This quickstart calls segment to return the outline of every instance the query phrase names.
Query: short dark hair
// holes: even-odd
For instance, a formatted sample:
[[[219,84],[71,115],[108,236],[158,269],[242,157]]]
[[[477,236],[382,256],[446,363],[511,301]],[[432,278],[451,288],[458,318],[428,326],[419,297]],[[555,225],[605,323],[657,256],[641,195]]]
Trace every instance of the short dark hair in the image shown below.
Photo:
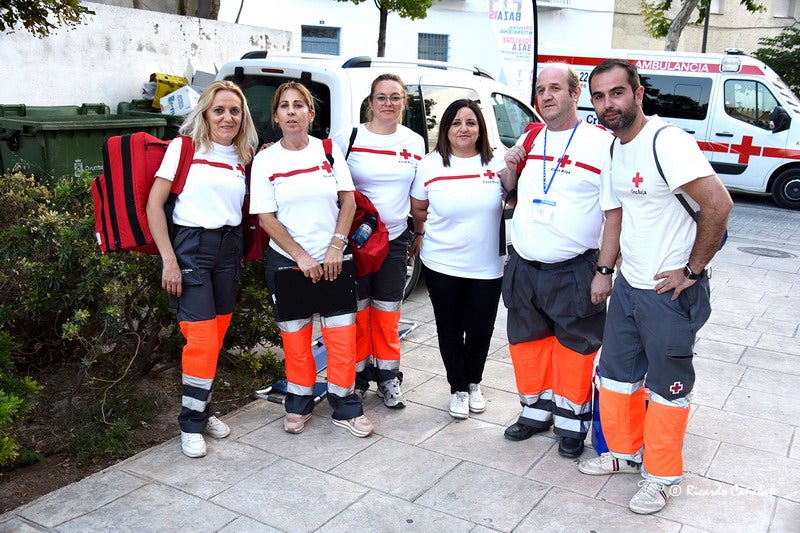
[[[624,59],[613,58],[615,59],[606,59],[594,68],[591,72],[588,80],[590,92],[591,92],[591,84],[592,80],[595,75],[605,73],[615,68],[622,68],[627,74],[628,82],[634,93],[641,85],[640,79],[637,67],[632,63]]]
[[[459,110],[466,107],[472,110],[476,116],[479,129],[479,133],[476,143],[476,147],[481,157],[481,163],[485,165],[490,162],[492,158],[493,150],[489,141],[486,123],[479,105],[476,101],[468,99],[460,99],[451,103],[443,113],[437,139],[436,149],[442,157],[443,164],[446,168],[450,166],[451,149],[448,137],[448,132],[454,121]]]

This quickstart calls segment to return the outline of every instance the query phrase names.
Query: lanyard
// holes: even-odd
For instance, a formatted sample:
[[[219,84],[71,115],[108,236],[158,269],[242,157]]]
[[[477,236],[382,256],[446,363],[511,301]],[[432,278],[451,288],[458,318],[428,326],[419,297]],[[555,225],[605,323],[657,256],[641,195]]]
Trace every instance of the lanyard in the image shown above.
[[[558,169],[561,165],[561,163],[564,158],[580,122],[580,118],[575,124],[564,150],[564,152],[554,168],[549,182],[547,181],[546,174],[546,166],[547,158],[546,154],[547,146],[547,128],[545,128],[543,151],[543,192],[546,196],[551,187]]]

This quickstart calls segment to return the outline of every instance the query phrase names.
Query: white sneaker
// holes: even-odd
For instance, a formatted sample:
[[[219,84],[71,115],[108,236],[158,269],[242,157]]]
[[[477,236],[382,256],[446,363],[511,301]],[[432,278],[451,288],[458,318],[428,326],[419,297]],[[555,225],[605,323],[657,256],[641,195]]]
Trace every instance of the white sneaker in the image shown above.
[[[633,497],[630,501],[629,506],[630,510],[638,514],[650,514],[658,512],[665,507],[668,501],[670,493],[664,484],[653,480],[645,479],[638,483],[640,489]]]
[[[400,409],[406,407],[406,400],[400,388],[400,381],[397,377],[378,384],[376,394],[382,398],[386,406],[393,409]]]
[[[449,408],[449,412],[451,416],[457,419],[467,419],[469,416],[469,393],[459,391],[451,395],[451,400]]]
[[[579,462],[578,467],[579,471],[585,474],[592,475],[626,474],[639,474],[641,471],[641,464],[626,460],[616,458],[610,452],[606,452],[595,458],[586,460]]]
[[[229,426],[214,416],[210,416],[207,421],[207,425],[204,431],[205,434],[213,438],[220,439],[227,437],[231,431]]]
[[[186,433],[181,430],[181,445],[182,451],[187,457],[196,458],[205,456],[207,452],[206,444],[203,436],[199,433]]]
[[[351,419],[342,420],[332,419],[333,424],[346,429],[351,432],[354,436],[362,438],[371,435],[374,431],[374,427],[370,420],[362,414],[361,416]]]
[[[485,411],[486,407],[486,403],[484,398],[479,384],[469,384],[469,411],[475,413],[481,413]]]

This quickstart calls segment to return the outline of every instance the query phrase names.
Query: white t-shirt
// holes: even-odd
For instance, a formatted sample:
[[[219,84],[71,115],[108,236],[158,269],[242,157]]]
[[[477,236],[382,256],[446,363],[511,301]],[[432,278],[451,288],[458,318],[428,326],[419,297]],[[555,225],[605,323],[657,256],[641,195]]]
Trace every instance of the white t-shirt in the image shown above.
[[[696,224],[673,194],[683,192],[681,186],[696,179],[714,174],[712,167],[698,147],[694,138],[678,127],[669,127],[661,131],[657,138],[658,158],[669,186],[664,181],[658,171],[653,156],[653,137],[656,131],[668,123],[653,115],[634,139],[625,144],[615,143],[610,175],[606,178],[605,187],[613,193],[607,202],[604,197],[603,208],[609,209],[621,206],[623,215],[620,244],[623,259],[620,271],[634,288],[651,289],[658,283],[652,277],[659,272],[681,268],[686,264],[696,237]],[[699,206],[687,195],[682,193],[696,212]]]
[[[347,160],[355,187],[373,202],[389,232],[390,239],[394,239],[406,230],[409,211],[409,193],[417,165],[425,154],[424,141],[421,136],[405,126],[399,125],[393,134],[383,135],[370,132],[362,123],[358,128],[357,135]],[[346,153],[352,132],[351,128],[337,133],[332,138],[342,151]]]
[[[316,261],[322,261],[331,241],[339,215],[338,191],[354,191],[353,183],[342,153],[336,145],[332,145],[333,167],[328,163],[321,140],[310,136],[309,143],[304,149],[296,151],[287,150],[278,142],[256,154],[251,173],[250,213],[276,213],[277,220],[282,223],[294,240]],[[292,257],[270,239],[270,247],[287,257]]]
[[[244,164],[239,160],[235,147],[212,143],[209,151],[196,151],[183,189],[177,198],[173,214],[173,222],[178,225],[211,229],[217,229],[225,225],[236,226],[241,223],[242,213],[242,205],[246,188]],[[182,137],[176,137],[169,145],[156,175],[173,182],[177,171],[181,153]]]
[[[609,146],[613,136],[607,132],[581,121],[577,128],[557,132],[543,128],[536,137],[518,182],[518,198],[512,221],[511,239],[515,250],[524,259],[553,263],[568,260],[590,249],[598,248],[603,221],[603,215],[600,205],[600,178],[609,161]],[[522,145],[524,135],[517,144]]]
[[[425,157],[418,166],[416,176],[412,185],[411,196],[416,199],[429,201],[428,214],[420,257],[424,265],[437,272],[452,276],[477,279],[495,279],[502,276],[503,261],[499,253],[499,233],[502,214],[502,187],[498,173],[506,167],[503,158],[494,157],[486,166],[481,164],[480,155],[467,158],[450,157],[450,167],[444,167],[439,152],[435,151]]]

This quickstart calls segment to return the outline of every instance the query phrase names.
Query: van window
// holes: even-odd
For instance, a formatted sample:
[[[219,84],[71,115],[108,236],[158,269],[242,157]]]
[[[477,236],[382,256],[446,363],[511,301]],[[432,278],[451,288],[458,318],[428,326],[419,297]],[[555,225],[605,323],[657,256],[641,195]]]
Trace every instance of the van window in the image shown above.
[[[724,85],[725,105],[725,111],[731,117],[768,130],[772,110],[779,104],[776,99],[765,85],[757,81],[745,80],[727,80]]]
[[[663,118],[673,118],[699,120],[706,120],[712,80],[708,78],[666,75],[642,75],[641,80],[645,90],[643,102],[643,109],[646,115],[656,114]]]
[[[492,104],[500,138],[503,144],[507,147],[512,147],[522,135],[526,126],[531,122],[537,121],[532,113],[520,102],[512,97],[495,92],[492,96]]]
[[[259,144],[278,141],[281,137],[281,130],[272,122],[271,111],[272,100],[278,86],[285,82],[292,81],[301,81],[293,78],[278,76],[245,75],[240,81],[233,76],[226,78],[238,84],[244,93],[259,137]],[[330,109],[330,90],[326,85],[313,81],[305,84],[315,98],[315,117],[311,127],[310,135],[320,138],[330,137],[331,114]]]

